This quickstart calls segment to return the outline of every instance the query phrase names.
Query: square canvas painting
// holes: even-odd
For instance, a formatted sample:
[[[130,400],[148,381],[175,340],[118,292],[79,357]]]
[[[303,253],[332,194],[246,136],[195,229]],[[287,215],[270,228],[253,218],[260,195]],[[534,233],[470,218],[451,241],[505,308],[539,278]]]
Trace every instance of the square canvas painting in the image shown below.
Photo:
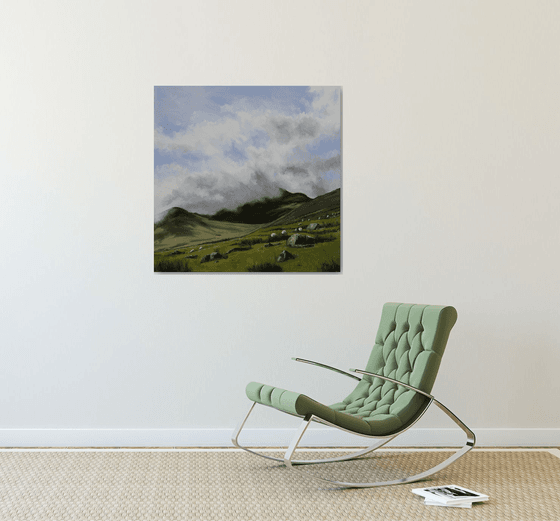
[[[200,86],[156,86],[154,92],[154,173],[155,179],[154,272],[341,272],[341,87],[269,86],[204,87]]]

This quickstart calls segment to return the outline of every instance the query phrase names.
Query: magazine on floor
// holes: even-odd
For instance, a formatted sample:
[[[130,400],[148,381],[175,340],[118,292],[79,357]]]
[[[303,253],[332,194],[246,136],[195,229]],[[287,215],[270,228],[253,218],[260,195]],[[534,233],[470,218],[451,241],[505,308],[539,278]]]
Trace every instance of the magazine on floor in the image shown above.
[[[432,504],[448,506],[464,505],[468,508],[475,502],[487,501],[489,497],[488,495],[473,491],[457,485],[444,485],[442,486],[413,489],[412,492],[417,495],[421,496],[425,498],[425,504]]]

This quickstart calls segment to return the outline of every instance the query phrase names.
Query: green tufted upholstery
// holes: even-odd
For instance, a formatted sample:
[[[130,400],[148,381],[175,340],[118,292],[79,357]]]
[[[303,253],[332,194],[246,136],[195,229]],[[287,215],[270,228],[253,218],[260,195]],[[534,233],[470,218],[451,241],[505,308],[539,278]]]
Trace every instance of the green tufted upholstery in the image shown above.
[[[374,345],[365,370],[395,379],[429,393],[432,389],[450,332],[457,319],[457,311],[452,307],[390,303],[384,305],[379,328]],[[260,404],[271,406],[287,413],[302,417],[310,413],[348,430],[367,435],[384,436],[399,432],[418,417],[429,403],[428,398],[396,384],[365,375],[350,395],[340,402],[327,407],[305,395],[251,381],[245,390],[248,398]]]

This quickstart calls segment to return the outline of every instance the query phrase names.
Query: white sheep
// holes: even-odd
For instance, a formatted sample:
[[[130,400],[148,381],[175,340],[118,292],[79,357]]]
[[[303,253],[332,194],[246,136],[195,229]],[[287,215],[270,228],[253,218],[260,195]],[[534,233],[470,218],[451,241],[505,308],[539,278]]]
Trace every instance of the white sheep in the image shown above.
[[[282,230],[281,234],[284,235],[288,234],[287,233],[286,230]]]
[[[271,233],[270,237],[272,238],[276,237],[276,233]]]

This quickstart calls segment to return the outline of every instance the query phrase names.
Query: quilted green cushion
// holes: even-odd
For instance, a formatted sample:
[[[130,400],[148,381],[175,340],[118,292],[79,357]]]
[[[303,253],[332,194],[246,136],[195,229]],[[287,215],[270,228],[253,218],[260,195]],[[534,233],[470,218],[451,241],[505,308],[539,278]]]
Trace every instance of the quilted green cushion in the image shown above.
[[[383,308],[381,320],[375,343],[365,370],[398,380],[430,393],[436,377],[449,334],[457,319],[457,311],[452,307],[388,303]],[[426,397],[398,385],[374,377],[364,376],[352,393],[342,401],[330,406],[326,406],[304,395],[254,382],[250,383],[245,390],[248,398],[256,402],[273,407],[293,415],[304,416],[311,413],[339,426],[361,434],[376,435],[386,435],[398,432],[404,428],[420,414],[429,401]]]

